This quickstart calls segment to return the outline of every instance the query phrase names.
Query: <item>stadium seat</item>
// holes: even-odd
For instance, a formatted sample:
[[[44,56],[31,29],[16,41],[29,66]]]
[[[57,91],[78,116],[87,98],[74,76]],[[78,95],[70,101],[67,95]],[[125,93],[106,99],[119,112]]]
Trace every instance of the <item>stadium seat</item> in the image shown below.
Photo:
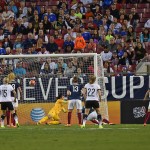
[[[128,9],[130,9],[134,7],[137,8],[137,4],[127,4],[126,7]]]
[[[148,3],[146,4],[137,4],[137,8],[141,8],[139,9],[145,8],[149,8],[149,4]]]
[[[58,5],[58,1],[52,0],[53,1],[49,1],[49,5],[56,6],[54,5]]]
[[[47,1],[43,2],[39,1],[37,3],[38,6],[48,6],[48,2]]]
[[[138,23],[137,27],[143,28],[145,23]]]
[[[148,13],[146,13],[141,16],[144,18],[150,18],[150,14]]]
[[[138,27],[134,30],[138,33],[139,33],[143,31],[143,28],[139,27]]]
[[[145,13],[145,9],[144,8],[142,9],[136,9],[137,13]]]

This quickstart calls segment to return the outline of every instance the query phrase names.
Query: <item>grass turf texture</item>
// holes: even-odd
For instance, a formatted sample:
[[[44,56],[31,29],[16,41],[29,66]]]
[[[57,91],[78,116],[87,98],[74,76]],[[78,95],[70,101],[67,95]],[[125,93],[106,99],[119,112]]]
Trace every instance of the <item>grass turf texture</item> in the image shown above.
[[[85,129],[82,129],[78,126],[65,127],[62,125],[41,125],[37,126],[32,125],[28,126],[21,126],[18,128],[0,128],[0,150],[99,150],[97,149],[106,150],[134,150],[132,149],[138,150],[142,150],[146,148],[149,149],[150,129],[150,124],[145,127],[142,125],[116,125],[112,126],[108,125],[104,125],[104,129],[98,129],[98,126],[94,125],[87,125]]]

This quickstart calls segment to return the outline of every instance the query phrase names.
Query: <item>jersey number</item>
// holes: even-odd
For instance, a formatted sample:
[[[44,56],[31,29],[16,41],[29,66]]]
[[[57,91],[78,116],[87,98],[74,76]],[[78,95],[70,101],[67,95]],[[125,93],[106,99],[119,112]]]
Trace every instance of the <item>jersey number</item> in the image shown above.
[[[87,95],[93,97],[95,92],[95,89],[93,88],[89,88],[87,93],[89,94]]]
[[[7,90],[2,90],[2,97],[7,97]]]
[[[73,92],[78,92],[78,86],[73,86]]]

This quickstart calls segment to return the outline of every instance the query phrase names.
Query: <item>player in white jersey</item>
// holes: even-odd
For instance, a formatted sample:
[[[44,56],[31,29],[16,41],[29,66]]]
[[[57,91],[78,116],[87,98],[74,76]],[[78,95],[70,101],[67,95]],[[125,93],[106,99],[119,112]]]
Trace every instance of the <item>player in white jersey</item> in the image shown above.
[[[88,83],[84,86],[83,93],[85,100],[85,114],[83,116],[83,123],[81,127],[82,128],[84,128],[86,123],[89,112],[91,108],[94,108],[97,114],[97,119],[99,122],[99,128],[103,128],[102,123],[102,118],[100,112],[100,106],[99,102],[101,101],[101,89],[99,85],[95,83],[96,79],[96,77],[94,76],[90,76],[89,81],[89,83]]]
[[[12,103],[12,101],[16,101],[16,93],[12,86],[9,84],[9,79],[5,77],[3,80],[3,85],[0,86],[0,96],[1,108],[2,112],[1,119],[1,127],[4,128],[4,121],[7,108],[9,110],[10,110],[13,115],[14,118],[17,125],[18,125],[18,118],[14,110]],[[14,95],[14,97],[12,100],[11,93],[12,91]]]

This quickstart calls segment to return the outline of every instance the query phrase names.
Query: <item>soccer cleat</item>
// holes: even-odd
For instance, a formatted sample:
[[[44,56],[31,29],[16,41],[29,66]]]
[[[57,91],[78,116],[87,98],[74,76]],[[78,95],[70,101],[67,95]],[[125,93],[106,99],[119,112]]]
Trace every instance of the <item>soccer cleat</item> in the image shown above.
[[[148,124],[144,123],[144,127],[145,126]]]
[[[20,126],[19,123],[16,123],[16,126],[19,127]]]
[[[1,125],[1,128],[5,128],[5,126]]]
[[[71,124],[66,124],[65,127],[71,127]]]
[[[79,127],[84,128],[85,128],[85,125],[82,125]]]
[[[101,125],[99,125],[99,129],[103,129],[103,126]]]

